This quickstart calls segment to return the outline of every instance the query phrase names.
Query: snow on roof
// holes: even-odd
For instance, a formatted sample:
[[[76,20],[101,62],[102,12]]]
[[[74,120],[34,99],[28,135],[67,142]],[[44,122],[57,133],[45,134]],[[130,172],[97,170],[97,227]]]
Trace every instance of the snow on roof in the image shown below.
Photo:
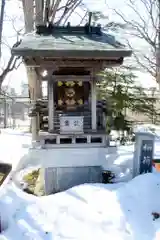
[[[90,52],[90,55],[94,50],[96,56],[98,56],[121,57],[131,56],[131,51],[127,49],[121,44],[115,40],[114,36],[107,34],[103,33],[102,35],[94,34],[87,35],[86,33],[77,33],[76,31],[72,33],[62,32],[57,32],[53,34],[41,35],[33,32],[25,35],[21,42],[18,46],[13,47],[12,53],[16,55],[29,56],[38,56],[38,52],[41,55],[49,56],[57,54],[61,52],[67,52],[66,55],[67,57],[67,53],[73,53],[71,52],[82,54],[85,52]]]

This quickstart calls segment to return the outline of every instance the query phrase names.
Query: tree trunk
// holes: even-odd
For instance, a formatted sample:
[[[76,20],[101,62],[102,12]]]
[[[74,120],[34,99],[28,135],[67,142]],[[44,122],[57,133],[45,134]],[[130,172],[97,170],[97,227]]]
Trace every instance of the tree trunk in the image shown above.
[[[44,0],[35,0],[35,9],[36,11],[35,16],[36,14],[35,19],[35,25],[43,25],[44,21],[43,20],[43,14],[44,4]]]
[[[44,0],[36,0],[35,3],[36,14],[35,16],[34,14],[34,9],[33,5],[34,1],[32,0],[22,0],[23,6],[24,15],[25,23],[25,32],[28,33],[32,32],[34,29],[34,15],[36,22],[35,20],[36,25],[42,24],[43,22],[43,10]],[[26,70],[28,79],[28,84],[29,88],[30,96],[31,101],[34,102],[37,100],[38,94],[37,89],[38,91],[38,87],[37,85],[38,81],[38,77],[34,68],[28,68],[27,66]],[[32,126],[30,126],[32,131],[32,140],[36,140],[37,138],[37,131],[38,133],[37,124],[37,118],[32,116],[31,123]]]
[[[22,0],[23,10],[24,14],[25,26],[25,32],[28,33],[33,31],[34,29],[34,8],[33,3],[34,5],[34,0]]]

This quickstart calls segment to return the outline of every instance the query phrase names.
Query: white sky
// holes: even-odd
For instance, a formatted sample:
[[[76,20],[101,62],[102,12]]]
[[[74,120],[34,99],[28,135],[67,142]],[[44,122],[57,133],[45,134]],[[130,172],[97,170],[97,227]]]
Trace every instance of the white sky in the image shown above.
[[[120,19],[115,15],[111,9],[115,9],[122,11],[130,18],[134,18],[133,14],[127,6],[125,2],[126,0],[85,0],[91,11],[103,11],[103,13],[109,17],[109,21],[119,21]],[[22,28],[23,24],[23,17],[20,5],[17,0],[11,0],[6,6],[7,18],[14,19],[15,19],[14,24],[15,25],[17,30]],[[10,74],[8,76],[4,84],[8,84],[11,86],[15,87],[18,92],[20,91],[21,83],[23,82],[27,82],[27,79],[25,70],[24,66],[21,66],[18,70],[14,71]],[[13,29],[13,25],[9,20],[4,22],[4,33],[3,31],[4,38],[4,42],[9,44],[11,47],[17,39],[15,38],[16,34],[14,30]],[[157,85],[154,80],[153,80],[149,74],[139,73],[138,74],[138,78],[140,82],[143,86],[147,88],[157,86]],[[1,60],[1,66],[5,62],[9,55],[9,51],[6,47],[2,49],[3,57]],[[73,21],[77,21],[78,23],[78,19],[75,15]],[[143,42],[138,46],[140,46],[144,48],[145,46]]]

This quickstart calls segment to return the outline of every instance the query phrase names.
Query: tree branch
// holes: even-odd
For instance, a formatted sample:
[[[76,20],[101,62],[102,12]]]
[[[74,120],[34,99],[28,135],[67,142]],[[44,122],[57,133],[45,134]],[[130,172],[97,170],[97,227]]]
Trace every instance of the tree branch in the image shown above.
[[[14,69],[18,69],[18,68],[22,62],[21,60],[17,65],[18,60],[20,60],[20,59],[19,55],[18,57],[16,57],[11,54],[11,55],[6,66],[3,70],[3,71],[0,76],[0,90],[2,85],[2,84],[8,73],[14,70]],[[15,46],[17,45],[21,42],[17,42],[17,43],[12,46]]]
[[[51,20],[51,22],[53,22],[55,18],[56,14],[56,12],[61,2],[61,0],[56,0],[56,1],[53,6]]]
[[[117,13],[116,14],[120,16],[126,24],[131,26],[132,30],[132,31],[136,31],[136,33],[130,33],[133,34],[131,35],[136,34],[134,35],[142,39],[143,39],[154,48],[156,49],[156,43],[150,38],[148,33],[146,29],[146,26],[141,25],[138,21],[133,20],[129,21],[126,19],[125,18],[122,13],[121,13],[116,10],[113,10]]]
[[[65,25],[65,24],[68,20],[77,7],[80,6],[80,5],[82,1],[83,0],[68,0],[65,6],[63,7],[65,8],[62,7],[63,10],[64,8],[63,13],[62,13],[60,18],[56,23],[56,25],[58,25],[62,23],[62,20],[64,25]]]
[[[66,13],[66,17],[63,24],[65,25],[68,20],[71,16],[77,7],[81,4],[82,0],[76,0],[76,1],[69,10],[68,12],[68,16]]]
[[[140,0],[136,2],[135,0],[128,0],[129,4],[127,4],[128,6],[132,11],[135,15],[133,19],[125,17],[125,16],[126,15],[119,11],[114,9],[114,11],[123,21],[126,25],[126,26],[130,26],[130,30],[128,34],[129,35],[142,40],[147,43],[148,47],[147,46],[147,51],[138,52],[134,51],[134,49],[127,39],[127,41],[129,46],[133,51],[133,55],[137,63],[141,68],[149,73],[154,77],[156,76],[156,62],[155,53],[157,48],[158,32],[158,14],[157,1],[155,0]],[[144,13],[144,17],[138,7],[140,3],[140,9],[143,9]],[[138,2],[138,5],[135,4]],[[125,29],[124,27],[123,30]]]
[[[135,52],[133,48],[132,47],[128,41],[129,48],[130,47],[133,52],[134,53],[132,53],[136,61],[141,68],[149,73],[154,77],[155,77],[155,73],[156,72],[152,71],[152,69],[149,69],[151,68],[146,65],[148,64],[145,64],[145,62],[141,60]]]

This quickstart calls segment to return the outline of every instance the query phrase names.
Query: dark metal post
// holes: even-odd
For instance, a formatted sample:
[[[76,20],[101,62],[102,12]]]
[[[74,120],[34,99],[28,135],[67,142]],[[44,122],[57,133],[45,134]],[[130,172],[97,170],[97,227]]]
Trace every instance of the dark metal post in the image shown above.
[[[158,1],[158,35],[157,33],[158,37],[158,40],[156,52],[156,72],[157,70],[156,75],[157,80],[156,78],[158,85],[159,83],[159,89],[160,87],[160,0],[156,0]]]
[[[1,51],[2,37],[3,27],[4,17],[4,13],[6,0],[1,0],[1,4],[0,15],[0,58],[1,56]]]

